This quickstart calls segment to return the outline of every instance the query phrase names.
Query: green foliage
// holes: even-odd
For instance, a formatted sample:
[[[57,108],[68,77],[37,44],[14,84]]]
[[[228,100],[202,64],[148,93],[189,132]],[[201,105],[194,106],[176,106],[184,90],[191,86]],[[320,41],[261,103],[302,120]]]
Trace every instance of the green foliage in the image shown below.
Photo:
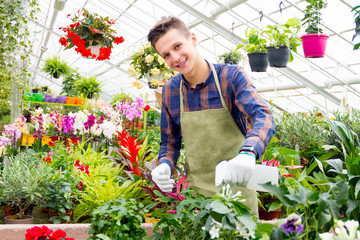
[[[297,47],[301,45],[301,39],[298,35],[299,32],[301,27],[300,21],[301,20],[295,17],[290,19],[284,24],[280,25],[268,25],[266,26],[266,30],[264,30],[264,32],[268,37],[270,42],[270,46],[272,46],[276,47],[284,45],[291,49],[290,54],[289,62],[293,61],[293,57],[291,51],[293,51],[297,54]]]
[[[310,164],[312,162],[314,157],[318,157],[324,154],[326,152],[322,147],[326,142],[328,138],[328,132],[321,116],[317,111],[307,113],[283,113],[283,115],[280,119],[276,119],[276,130],[275,137],[279,139],[280,141],[279,145],[288,148],[294,149],[299,148],[299,153],[302,158],[310,160]]]
[[[246,45],[240,44],[237,47],[235,51],[239,49],[240,48],[244,48],[244,49],[247,53],[262,52],[267,52],[266,46],[267,42],[267,41],[263,36],[263,32],[260,32],[260,30],[256,28],[250,28],[252,29],[247,28],[245,31],[245,39],[242,39],[242,42],[247,43]]]
[[[212,231],[218,229],[220,238],[218,239],[242,239],[243,234],[250,234],[255,231],[256,225],[253,220],[248,207],[241,202],[244,197],[232,193],[229,189],[229,185],[226,186],[219,193],[215,194],[213,198],[205,197],[194,192],[190,189],[185,190],[181,193],[186,195],[185,199],[178,204],[176,208],[176,214],[165,214],[157,224],[154,229],[156,239],[209,239]],[[164,197],[157,200],[164,202],[173,201],[168,197]],[[215,238],[215,235],[210,237]]]
[[[61,75],[65,75],[65,76],[71,73],[72,69],[71,68],[66,62],[61,60],[59,56],[53,56],[55,57],[45,59],[44,67],[41,70],[51,75],[57,75],[53,77],[57,78],[61,76]]]
[[[128,94],[130,93],[125,93],[121,92],[123,93],[118,93],[112,96],[111,103],[112,106],[115,107],[116,107],[116,103],[119,101],[123,102],[128,101],[131,103],[133,102],[133,98]]]
[[[144,228],[141,224],[143,221],[143,215],[147,212],[143,204],[137,202],[133,199],[125,199],[121,198],[109,202],[98,208],[92,212],[93,216],[89,232],[90,236],[89,239],[119,240],[137,240],[148,239],[146,232]]]
[[[97,80],[95,76],[93,76],[86,78],[87,77],[82,77],[82,78],[76,81],[76,85],[75,88],[78,92],[83,94],[84,97],[88,96],[90,94],[98,95],[99,94],[102,92],[101,88],[102,84],[101,82]]]
[[[2,181],[0,185],[0,198],[2,202],[18,207],[20,211],[20,218],[22,218],[23,212],[29,208],[33,204],[38,204],[44,201],[47,184],[52,176],[51,170],[47,164],[41,161],[41,154],[35,153],[32,149],[28,149],[13,157],[9,157],[9,162],[5,164],[1,172],[0,177]]]
[[[220,63],[227,64],[231,64],[235,65],[240,64],[238,63],[244,59],[244,56],[239,52],[235,50],[231,50],[229,51],[224,53],[219,56],[218,57],[218,62]]]
[[[295,213],[303,219],[304,231],[299,237],[298,239],[317,239],[319,233],[328,232],[334,223],[334,220],[339,218],[341,204],[339,204],[338,198],[344,196],[339,192],[346,188],[343,182],[339,182],[330,186],[329,191],[320,191],[316,185],[312,185],[308,183],[307,179],[306,171],[303,171],[301,175],[297,178],[290,178],[280,177],[280,181],[278,186],[269,183],[261,184],[264,188],[277,197],[287,208],[287,214]]]
[[[69,97],[73,96],[77,96],[79,94],[75,87],[76,85],[76,81],[79,81],[81,78],[80,74],[75,70],[74,69],[67,75],[66,75],[62,82],[62,84],[63,86],[60,94],[64,94],[65,96],[69,96]]]
[[[311,33],[323,33],[323,30],[320,25],[322,24],[322,15],[320,11],[321,9],[326,8],[327,4],[327,2],[323,0],[305,0],[308,4],[305,9],[304,12],[304,18],[301,20],[306,27],[305,32],[310,34]]]
[[[355,18],[355,33],[352,38],[352,40],[353,42],[355,38],[360,35],[360,5],[356,6],[351,10],[355,12],[354,16]],[[360,42],[359,42],[355,44],[353,50],[358,50],[360,47]]]

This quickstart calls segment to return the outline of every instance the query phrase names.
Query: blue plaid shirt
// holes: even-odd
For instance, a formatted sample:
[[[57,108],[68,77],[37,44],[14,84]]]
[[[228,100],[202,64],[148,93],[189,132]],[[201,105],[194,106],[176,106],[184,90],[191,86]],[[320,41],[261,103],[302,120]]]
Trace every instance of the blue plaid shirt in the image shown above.
[[[218,77],[224,100],[235,122],[245,137],[245,142],[242,146],[253,146],[257,150],[259,157],[263,154],[275,130],[275,124],[269,106],[256,91],[249,78],[240,66],[234,65],[214,64]],[[180,153],[182,136],[180,120],[180,100],[179,91],[182,74],[178,74],[170,80],[166,82],[163,88],[162,93],[161,126],[161,139],[158,159],[160,163],[168,163],[173,171]],[[187,112],[222,108],[220,96],[216,86],[212,71],[205,81],[197,85],[193,88],[183,79],[184,111]]]

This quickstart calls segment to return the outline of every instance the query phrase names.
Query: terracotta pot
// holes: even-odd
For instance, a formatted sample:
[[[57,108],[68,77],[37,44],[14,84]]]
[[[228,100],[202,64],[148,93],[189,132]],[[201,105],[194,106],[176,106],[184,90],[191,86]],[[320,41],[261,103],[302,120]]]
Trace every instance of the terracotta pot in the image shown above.
[[[25,215],[24,214],[22,219],[17,218],[15,218],[19,216],[17,215],[13,215],[9,216],[5,216],[4,219],[4,223],[7,224],[32,224],[34,223],[33,218],[32,216]]]
[[[261,208],[259,208],[259,219],[264,220],[268,220],[279,219],[281,214],[281,209],[279,209],[272,211],[269,212]]]

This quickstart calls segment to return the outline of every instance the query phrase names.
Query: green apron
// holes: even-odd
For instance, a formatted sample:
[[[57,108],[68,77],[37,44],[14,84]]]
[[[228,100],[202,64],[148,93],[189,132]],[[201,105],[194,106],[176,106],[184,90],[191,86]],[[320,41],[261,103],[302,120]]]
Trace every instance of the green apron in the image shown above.
[[[184,112],[183,96],[182,89],[183,82],[180,83],[180,104],[181,116],[180,121],[186,152],[186,158],[187,178],[189,182],[189,186],[199,190],[199,192],[207,196],[212,196],[221,189],[215,186],[215,167],[223,160],[229,160],[235,157],[238,153],[245,140],[245,138],[234,121],[224,101],[216,72],[213,65],[210,62],[210,66],[213,73],[217,88],[219,92],[223,108],[189,112]],[[234,194],[240,190],[242,194],[248,200],[244,203],[251,209],[252,213],[257,214],[258,210],[257,196],[256,191],[241,187],[231,187]]]

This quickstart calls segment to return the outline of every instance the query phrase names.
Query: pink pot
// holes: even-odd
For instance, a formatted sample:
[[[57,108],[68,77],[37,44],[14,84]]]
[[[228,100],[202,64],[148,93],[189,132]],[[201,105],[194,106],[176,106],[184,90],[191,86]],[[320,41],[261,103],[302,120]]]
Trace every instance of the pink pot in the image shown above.
[[[302,42],[303,42],[303,46],[304,54],[306,58],[319,58],[324,57],[325,53],[327,40],[330,37],[324,34],[312,33],[313,34],[308,34],[301,36]]]

